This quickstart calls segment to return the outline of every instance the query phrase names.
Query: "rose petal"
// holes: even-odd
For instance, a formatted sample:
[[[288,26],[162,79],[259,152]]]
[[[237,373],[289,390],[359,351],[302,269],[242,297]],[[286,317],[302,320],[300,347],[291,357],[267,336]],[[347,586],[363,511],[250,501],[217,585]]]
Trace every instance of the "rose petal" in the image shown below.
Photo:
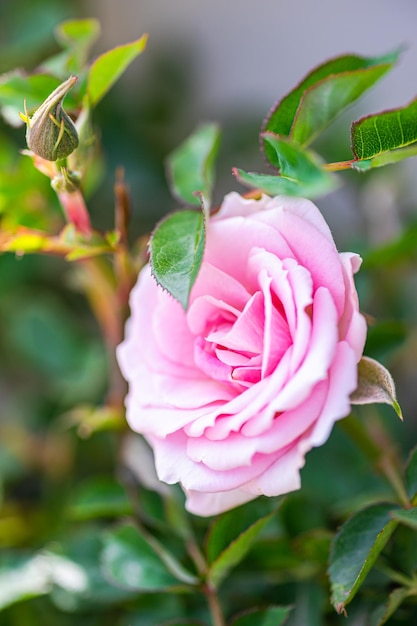
[[[296,444],[266,470],[254,480],[244,486],[242,489],[254,495],[279,496],[291,492],[300,488],[301,484],[301,480],[299,470],[305,465],[305,458],[303,452]]]
[[[189,438],[187,445],[187,454],[196,463],[202,462],[208,467],[215,470],[224,471],[232,469],[237,466],[250,465],[255,454],[272,454],[283,450],[307,431],[319,417],[326,398],[328,385],[327,381],[318,385],[306,402],[292,411],[288,411],[274,418],[272,425],[267,423],[264,431],[259,434],[258,416],[254,416],[238,433],[231,433],[227,439],[219,440],[210,440],[204,436],[197,438]],[[255,428],[250,427],[254,424]]]
[[[264,300],[262,292],[256,292],[246,304],[244,309],[228,332],[224,333],[211,333],[207,336],[208,341],[214,341],[231,350],[241,353],[249,352],[255,354],[262,353],[263,345],[264,321]]]
[[[237,489],[224,492],[209,493],[192,490],[186,490],[186,509],[191,513],[201,516],[211,516],[216,515],[253,500],[257,496]]]
[[[195,489],[205,492],[225,491],[238,488],[262,474],[276,459],[282,452],[272,455],[256,455],[251,465],[247,466],[239,466],[226,471],[218,472],[207,467],[202,463],[196,463],[189,458],[187,452],[188,437],[181,431],[161,439],[151,436],[147,438],[154,450],[156,469],[159,478],[169,484],[180,482],[186,490]]]
[[[357,388],[357,374],[356,357],[354,351],[347,342],[341,342],[338,345],[329,373],[329,389],[325,405],[309,439],[311,447],[321,446],[328,439],[334,422],[344,417],[350,413],[350,394]]]
[[[362,262],[361,258],[357,255],[350,253],[340,253],[339,256],[344,272],[344,276],[346,296],[346,303],[344,313],[339,322],[339,330],[341,338],[346,339],[350,345],[354,348],[358,362],[362,355],[365,343],[367,330],[365,318],[359,312],[359,306],[357,294],[353,279],[353,274],[357,272]]]

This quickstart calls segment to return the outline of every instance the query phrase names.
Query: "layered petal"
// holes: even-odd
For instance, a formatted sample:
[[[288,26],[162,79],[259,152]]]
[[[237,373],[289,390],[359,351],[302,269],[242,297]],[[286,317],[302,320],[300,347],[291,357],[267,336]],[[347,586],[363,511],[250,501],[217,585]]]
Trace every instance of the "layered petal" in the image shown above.
[[[199,515],[214,515],[262,495],[275,496],[300,488],[300,470],[310,449],[326,441],[335,422],[350,412],[350,396],[357,384],[357,364],[361,357],[366,335],[366,323],[360,312],[353,278],[360,265],[360,257],[350,253],[339,254],[327,225],[314,203],[303,199],[263,196],[258,200],[248,199],[234,193],[227,195],[217,214],[208,220],[205,254],[200,271],[191,293],[189,310],[185,312],[180,305],[153,280],[148,265],[143,269],[131,294],[131,316],[126,326],[126,336],[117,353],[122,372],[130,385],[126,400],[127,418],[131,427],[146,437],[154,452],[157,475],[164,482],[181,484],[185,490],[188,510]]]

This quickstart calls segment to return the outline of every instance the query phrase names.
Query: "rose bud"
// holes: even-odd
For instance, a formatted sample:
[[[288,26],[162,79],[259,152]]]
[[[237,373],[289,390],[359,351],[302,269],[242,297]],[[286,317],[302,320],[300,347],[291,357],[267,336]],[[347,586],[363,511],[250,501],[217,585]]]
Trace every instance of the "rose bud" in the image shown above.
[[[79,141],[77,131],[74,124],[71,119],[64,111],[62,105],[64,98],[67,93],[76,82],[77,77],[72,76],[54,90],[30,118],[26,114],[21,116],[27,125],[26,137],[27,145],[33,153],[49,161],[54,161],[65,158],[69,155],[77,148]]]

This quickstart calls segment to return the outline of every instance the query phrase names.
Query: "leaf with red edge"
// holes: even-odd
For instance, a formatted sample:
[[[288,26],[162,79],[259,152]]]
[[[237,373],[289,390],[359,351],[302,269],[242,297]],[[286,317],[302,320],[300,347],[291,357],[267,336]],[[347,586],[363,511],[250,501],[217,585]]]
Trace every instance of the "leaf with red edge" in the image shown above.
[[[396,51],[384,56],[367,58],[354,55],[345,55],[329,60],[311,71],[302,81],[273,108],[263,125],[262,132],[269,131],[279,135],[286,136],[303,146],[307,145],[338,116],[340,112],[356,100],[391,68],[398,58],[400,52]],[[278,165],[274,151],[263,141],[266,157],[274,166]]]

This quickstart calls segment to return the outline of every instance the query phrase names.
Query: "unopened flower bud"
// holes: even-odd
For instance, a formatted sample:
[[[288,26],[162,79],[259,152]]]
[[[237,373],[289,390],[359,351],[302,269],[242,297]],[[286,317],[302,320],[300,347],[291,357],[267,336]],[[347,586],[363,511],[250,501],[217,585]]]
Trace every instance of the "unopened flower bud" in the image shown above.
[[[54,90],[36,111],[30,119],[27,115],[20,115],[27,125],[26,140],[28,146],[33,153],[49,161],[54,161],[65,158],[77,148],[79,142],[76,128],[70,117],[64,111],[62,105],[65,96],[72,86],[76,83],[77,77],[72,76]]]

